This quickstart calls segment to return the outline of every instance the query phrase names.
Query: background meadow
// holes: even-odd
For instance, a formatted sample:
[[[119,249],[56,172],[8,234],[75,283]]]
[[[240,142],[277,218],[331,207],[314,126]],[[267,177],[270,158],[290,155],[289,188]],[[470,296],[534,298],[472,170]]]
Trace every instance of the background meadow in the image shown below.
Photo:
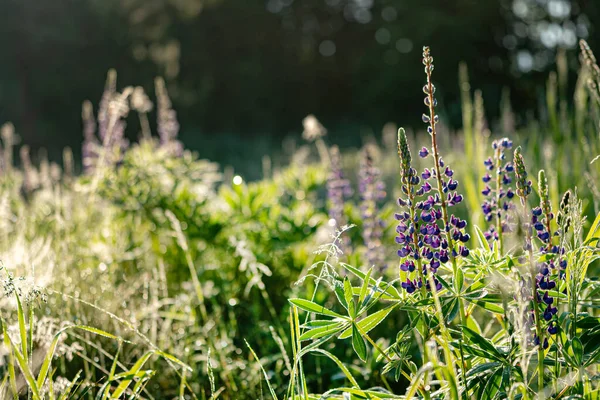
[[[156,2],[153,7],[135,2],[81,2],[71,12],[81,16],[70,26],[58,7],[5,2],[7,13],[49,28],[44,31],[6,23],[26,41],[7,46],[2,100],[4,124],[0,130],[1,148],[0,210],[1,310],[3,342],[0,346],[0,398],[67,399],[410,398],[598,398],[599,321],[597,307],[598,214],[600,210],[600,73],[592,52],[600,53],[594,22],[600,14],[593,2],[517,0],[486,5],[458,4],[455,11],[471,10],[452,20],[457,29],[446,27],[447,6],[434,2],[407,15],[410,2],[312,2],[270,1],[257,7],[225,1]],[[432,199],[432,209],[440,208],[438,235],[458,252],[437,266],[423,267],[413,253],[400,254],[404,245],[426,250],[436,234],[422,233],[427,244],[405,241],[402,212],[415,212],[420,185],[427,181],[451,204],[452,230],[446,203]],[[56,75],[50,76],[36,49],[57,46]],[[265,30],[238,44],[245,16]],[[103,28],[90,38],[73,40],[88,21]],[[500,188],[514,192],[513,202],[501,210]],[[80,63],[69,61],[68,52],[95,51]],[[450,45],[442,33],[451,31],[468,46]],[[491,20],[490,37],[473,38]],[[414,226],[426,229],[429,222],[419,213]],[[16,58],[29,67],[17,73]],[[239,55],[239,63],[225,61],[231,54]],[[434,62],[421,44],[430,44]],[[502,242],[493,240],[503,226]],[[71,73],[72,83],[58,85]],[[57,25],[46,22],[58,14]]]

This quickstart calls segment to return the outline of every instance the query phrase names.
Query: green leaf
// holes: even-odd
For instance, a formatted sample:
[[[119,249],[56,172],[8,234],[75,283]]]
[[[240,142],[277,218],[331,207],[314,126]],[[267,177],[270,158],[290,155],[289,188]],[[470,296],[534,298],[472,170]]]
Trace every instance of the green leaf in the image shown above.
[[[135,376],[139,373],[143,366],[147,361],[154,353],[153,351],[150,351],[141,356],[129,371],[125,372],[128,377],[123,380],[117,387],[110,397],[114,400],[119,399],[119,398],[127,389],[133,380]]]
[[[444,314],[446,317],[447,322],[450,323],[455,319],[458,314],[459,310],[459,302],[457,298],[451,298],[451,300],[444,305],[443,310]]]
[[[378,311],[368,316],[357,322],[357,324],[362,332],[367,333],[377,326],[377,325],[383,321],[396,306],[397,305],[394,305]],[[345,339],[351,336],[353,332],[352,328],[347,328],[339,337],[339,339]]]
[[[590,245],[594,238],[597,241],[600,237],[600,212],[596,217],[586,237],[585,242],[590,243]],[[596,243],[593,244],[596,245]]]
[[[347,310],[349,309],[348,302],[347,302],[344,294],[344,290],[341,283],[337,280],[334,285],[334,293],[336,296],[341,305]]]
[[[302,341],[311,339],[315,339],[334,334],[344,328],[345,323],[339,322],[338,323],[309,330],[301,335],[299,339]]]
[[[347,303],[348,304],[352,303],[353,301],[353,289],[351,284],[350,281],[347,276],[344,279],[344,296]]]
[[[13,394],[15,400],[18,400],[18,392],[15,372],[14,365],[15,365],[14,360],[14,355],[12,349],[12,344],[9,338],[4,320],[2,318],[3,334],[4,344],[6,349],[9,353],[8,367],[9,377],[11,387]]]
[[[578,337],[574,337],[571,341],[571,346],[573,354],[573,360],[577,366],[580,366],[582,362],[583,358],[583,346],[581,341]]]
[[[271,396],[274,400],[278,400],[277,396],[274,389],[271,384],[269,377],[269,376],[264,368],[260,362],[260,360],[252,348],[246,340],[244,338],[244,341],[246,345],[259,365],[260,368],[266,381],[268,389],[269,389]]]
[[[302,328],[310,329],[325,326],[333,325],[339,323],[339,321],[333,320],[312,320],[302,325]]]
[[[309,300],[297,298],[292,298],[294,299],[289,299],[289,302],[301,309],[305,311],[311,312],[323,315],[326,315],[334,317],[343,318],[345,319],[346,317],[333,311],[329,310],[322,306],[316,303]]]
[[[584,365],[586,367],[591,365],[595,363],[599,359],[600,355],[600,347],[597,347],[589,356]]]
[[[486,353],[490,355],[487,357],[501,361],[505,358],[488,339],[485,338],[469,328],[465,326],[462,326],[463,334],[471,343],[476,345],[482,350]]]
[[[498,368],[490,377],[487,381],[484,390],[484,395],[479,398],[493,399],[495,394],[497,393],[500,388],[500,384],[502,379],[503,372],[503,368]]]
[[[457,275],[455,279],[457,280],[457,284],[458,294],[460,294],[461,293],[464,286],[464,274],[462,268],[458,268],[457,271]]]
[[[8,338],[9,343],[15,357],[18,365],[25,378],[26,383],[34,397],[35,400],[40,398],[38,385],[37,384],[26,360],[19,350],[12,342],[12,341],[8,335],[5,335],[5,338]]]
[[[51,362],[54,357],[54,353],[59,342],[61,335],[68,330],[73,329],[77,329],[86,331],[97,335],[106,337],[112,339],[121,341],[122,340],[118,337],[102,330],[95,328],[83,325],[72,325],[64,328],[60,330],[56,333],[52,342],[47,352],[39,372],[37,382],[38,387],[42,387],[45,382],[48,373],[50,368]]]
[[[380,299],[387,300],[402,300],[402,297],[395,287],[389,284],[385,289],[377,289],[384,292]],[[340,263],[343,267],[351,272],[364,281],[367,278],[365,273],[354,267],[348,264],[344,263]],[[377,282],[374,278],[369,277],[368,281],[370,285],[376,286]]]
[[[473,301],[471,302],[489,311],[491,311],[498,314],[504,314],[504,309],[500,305],[491,303],[490,302],[480,301]]]
[[[487,250],[489,249],[489,245],[486,239],[485,240],[485,236],[480,228],[476,225],[474,227],[479,244],[480,248],[483,249]]]
[[[467,377],[474,377],[495,368],[500,367],[501,363],[496,361],[494,362],[488,362],[480,364],[470,369],[467,373]]]
[[[366,345],[364,339],[357,328],[355,324],[353,324],[352,329],[352,346],[354,350],[360,359],[365,363],[367,356],[367,352]]]
[[[27,335],[27,331],[25,325],[25,318],[24,313],[20,299],[20,297],[17,291],[15,291],[15,295],[17,302],[18,320],[19,330],[21,342],[21,351],[26,363],[28,360],[28,355],[27,342],[28,344]],[[31,331],[30,334],[34,334]]]
[[[373,269],[371,268],[370,268],[367,273],[364,280],[360,291],[359,298],[359,303],[361,308],[362,308],[364,304],[363,303],[368,292],[368,288],[371,274]]]

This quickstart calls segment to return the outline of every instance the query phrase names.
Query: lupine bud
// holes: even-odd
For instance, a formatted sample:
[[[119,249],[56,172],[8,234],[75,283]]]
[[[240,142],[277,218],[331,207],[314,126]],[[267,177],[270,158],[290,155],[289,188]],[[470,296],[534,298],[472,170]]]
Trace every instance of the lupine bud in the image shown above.
[[[515,171],[517,179],[516,185],[517,187],[517,194],[520,198],[523,205],[525,205],[526,200],[527,196],[531,193],[531,181],[527,179],[527,173],[523,157],[521,151],[521,147],[518,147],[514,153],[514,159]]]
[[[411,166],[412,159],[405,131],[403,128],[400,128],[398,132],[398,152],[401,162],[401,174],[403,182],[410,176]]]
[[[538,193],[541,199],[540,205],[545,215],[549,217],[551,213],[551,206],[548,193],[548,183],[545,175],[545,171],[543,169],[539,171],[538,180]]]

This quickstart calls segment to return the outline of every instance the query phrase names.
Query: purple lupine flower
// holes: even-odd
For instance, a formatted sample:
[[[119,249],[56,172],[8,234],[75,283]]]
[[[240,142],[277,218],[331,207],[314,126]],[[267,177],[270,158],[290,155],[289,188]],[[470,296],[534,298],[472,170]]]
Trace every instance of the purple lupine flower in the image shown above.
[[[511,162],[505,162],[505,155],[504,151],[512,148],[512,143],[507,137],[493,141],[492,146],[494,153],[493,158],[491,157],[484,161],[487,170],[491,171],[495,170],[494,178],[488,172],[481,178],[485,186],[481,192],[486,198],[482,206],[485,220],[490,223],[488,230],[484,234],[491,247],[493,241],[498,241],[502,253],[503,249],[503,234],[512,231],[510,224],[510,215],[508,211],[515,207],[510,200],[514,195],[512,188],[509,187],[512,182],[510,175],[514,169]]]
[[[385,199],[386,195],[384,183],[380,179],[380,171],[373,164],[373,157],[371,149],[367,147],[363,152],[359,173],[359,189],[361,200],[360,206],[363,222],[362,236],[367,250],[366,256],[369,267],[374,266],[380,271],[386,270],[385,257],[385,252],[381,251],[384,222],[378,215],[379,208],[378,203]],[[406,239],[402,232],[397,239],[401,238],[403,244]]]
[[[180,156],[183,154],[183,145],[177,138],[180,126],[177,119],[176,111],[172,109],[172,105],[163,78],[157,78],[155,82],[155,87],[157,99],[157,129],[160,140],[160,146],[166,149],[171,155]]]

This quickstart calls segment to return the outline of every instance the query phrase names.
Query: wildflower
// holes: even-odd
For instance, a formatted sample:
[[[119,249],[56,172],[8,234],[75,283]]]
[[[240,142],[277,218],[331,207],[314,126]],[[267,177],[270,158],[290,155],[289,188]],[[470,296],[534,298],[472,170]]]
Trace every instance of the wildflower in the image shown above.
[[[538,177],[538,192],[540,199],[540,206],[533,209],[532,212],[531,222],[537,233],[537,237],[542,243],[540,252],[547,255],[546,260],[537,264],[539,274],[536,276],[537,286],[540,291],[545,291],[542,298],[543,302],[548,305],[544,311],[543,315],[544,321],[551,321],[558,311],[556,307],[551,307],[554,301],[547,291],[554,289],[557,285],[556,278],[562,278],[568,262],[560,256],[565,253],[563,247],[553,245],[550,221],[554,218],[548,193],[548,184],[544,170],[540,170]],[[548,333],[553,334],[557,329],[554,325],[550,324],[547,328]],[[570,194],[566,194],[566,201],[568,205],[568,199]]]
[[[412,166],[410,151],[404,130],[400,128],[398,139],[398,151],[401,163],[401,171],[402,191],[406,197],[398,200],[400,205],[408,208],[408,212],[396,214],[398,225],[396,242],[402,245],[397,254],[404,259],[400,269],[409,273],[414,267],[418,276],[413,280],[408,279],[401,285],[410,294],[418,287],[430,290],[429,280],[425,278],[429,273],[434,274],[434,284],[439,291],[443,288],[435,275],[440,265],[449,261],[453,261],[453,268],[457,268],[455,260],[458,257],[467,257],[470,251],[464,244],[471,238],[464,231],[468,223],[448,213],[448,208],[461,203],[464,197],[455,191],[458,187],[458,181],[453,178],[454,172],[450,167],[445,165],[438,152],[436,125],[440,120],[435,112],[436,100],[434,96],[435,88],[431,81],[431,74],[434,68],[429,48],[425,47],[423,51],[423,62],[428,83],[422,88],[426,96],[424,102],[429,112],[423,115],[423,121],[428,125],[427,129],[432,139],[431,152],[433,156],[433,169],[426,169],[419,175]],[[426,158],[430,151],[425,147],[420,150],[419,155]],[[428,181],[434,177],[433,185]],[[432,191],[436,194],[427,194]]]
[[[385,253],[381,251],[381,241],[383,233],[384,221],[378,216],[378,203],[385,199],[386,193],[384,184],[380,179],[380,172],[377,168],[373,166],[373,158],[371,148],[365,148],[361,162],[359,174],[359,190],[361,198],[361,205],[360,207],[363,220],[363,227],[362,232],[363,238],[367,251],[366,255],[369,266],[376,266],[380,271],[386,268],[384,257]]]
[[[486,184],[485,188],[481,192],[486,198],[482,206],[482,210],[486,221],[491,222],[495,220],[484,234],[489,243],[498,240],[501,252],[503,248],[503,236],[505,232],[510,232],[509,217],[508,211],[514,207],[510,200],[514,196],[511,187],[504,191],[505,187],[509,186],[512,182],[510,175],[514,168],[510,162],[505,163],[505,156],[504,151],[512,148],[512,142],[506,138],[493,141],[492,146],[494,153],[493,158],[489,158],[483,162],[489,171],[495,170],[495,180],[493,180],[491,175],[487,173],[482,177],[482,181]]]
[[[349,180],[345,179],[341,167],[341,157],[337,146],[333,146],[330,151],[331,157],[330,174],[327,181],[328,206],[329,216],[335,223],[338,228],[344,227],[347,223],[344,213],[344,204],[346,199],[352,195],[352,191]]]

